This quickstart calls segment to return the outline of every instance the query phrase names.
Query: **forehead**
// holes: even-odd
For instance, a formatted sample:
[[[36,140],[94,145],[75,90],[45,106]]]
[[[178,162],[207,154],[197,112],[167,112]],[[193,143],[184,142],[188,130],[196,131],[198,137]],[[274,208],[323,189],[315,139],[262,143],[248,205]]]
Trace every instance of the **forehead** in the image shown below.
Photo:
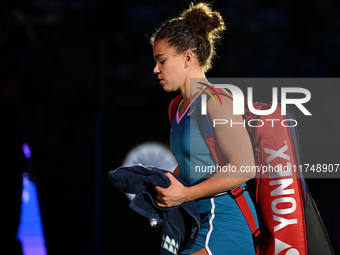
[[[165,41],[167,40],[157,40],[159,41],[155,41],[153,47],[153,54],[155,58],[158,56],[173,56],[177,55],[175,50],[174,47],[169,46],[169,44]]]

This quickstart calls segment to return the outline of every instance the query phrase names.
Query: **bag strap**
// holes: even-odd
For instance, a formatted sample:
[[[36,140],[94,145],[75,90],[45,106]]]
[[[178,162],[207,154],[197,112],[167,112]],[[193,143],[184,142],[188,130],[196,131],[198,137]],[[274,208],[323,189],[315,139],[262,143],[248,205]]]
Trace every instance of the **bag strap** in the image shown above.
[[[176,96],[171,102],[169,106],[168,112],[169,116],[170,123],[172,124],[173,120],[175,116],[175,114],[179,104],[182,99],[182,95],[180,94]]]
[[[254,247],[258,246],[260,242],[260,236],[261,232],[259,228],[258,228],[253,215],[250,209],[247,201],[243,193],[244,192],[244,188],[240,186],[237,187],[229,191],[230,196],[235,200],[245,218],[252,233],[253,243],[254,241]]]

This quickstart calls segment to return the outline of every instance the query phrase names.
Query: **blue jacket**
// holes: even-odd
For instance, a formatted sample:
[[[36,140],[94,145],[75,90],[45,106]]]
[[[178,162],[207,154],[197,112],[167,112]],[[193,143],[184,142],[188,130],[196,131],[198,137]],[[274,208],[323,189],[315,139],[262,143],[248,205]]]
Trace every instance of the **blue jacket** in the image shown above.
[[[157,186],[164,188],[170,187],[170,181],[168,177],[163,174],[167,171],[150,166],[144,166],[140,164],[131,166],[123,166],[109,172],[109,178],[117,188],[126,193],[130,193],[137,194],[130,204],[131,208],[140,214],[148,218],[162,219],[162,238],[160,250],[161,255],[177,254],[181,251],[188,248],[193,248],[199,232],[200,226],[200,218],[195,201],[186,202],[178,206],[163,208],[157,206],[155,202],[156,193],[154,187]],[[185,184],[175,175],[173,176],[183,184]]]

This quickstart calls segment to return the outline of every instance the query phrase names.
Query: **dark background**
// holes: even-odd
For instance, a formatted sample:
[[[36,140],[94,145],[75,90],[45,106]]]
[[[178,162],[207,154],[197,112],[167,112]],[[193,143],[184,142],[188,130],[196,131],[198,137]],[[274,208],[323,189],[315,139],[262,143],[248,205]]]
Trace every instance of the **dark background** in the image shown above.
[[[23,142],[29,143],[32,150],[34,165],[30,170],[30,177],[37,185],[48,255],[127,254],[157,254],[159,243],[159,229],[152,229],[147,220],[130,209],[128,199],[108,181],[107,172],[121,165],[125,155],[137,144],[147,141],[157,141],[168,144],[170,126],[168,121],[167,110],[169,103],[176,93],[165,93],[159,85],[157,78],[153,73],[154,61],[149,40],[156,27],[169,18],[175,17],[189,5],[190,1],[155,1],[65,0],[2,0],[0,4],[0,51],[1,161],[4,165],[1,169],[6,195],[11,198],[9,205],[14,203],[20,195],[20,175],[24,168],[20,147]],[[256,0],[214,1],[213,7],[220,11],[230,25],[217,49],[218,57],[214,61],[214,68],[207,73],[207,77],[338,77],[340,65],[340,2],[335,0],[278,0],[274,1]],[[339,115],[323,114],[324,106],[337,110],[340,88],[329,89],[321,87],[312,96],[311,109],[326,119],[321,122],[320,117],[305,123],[301,122],[300,131],[303,162],[311,163],[338,163],[339,139],[335,129],[339,126]],[[328,179],[309,179],[308,183],[323,218],[336,252],[340,255],[339,181]],[[306,125],[312,122],[320,127],[316,131]],[[6,207],[12,216],[17,208]]]

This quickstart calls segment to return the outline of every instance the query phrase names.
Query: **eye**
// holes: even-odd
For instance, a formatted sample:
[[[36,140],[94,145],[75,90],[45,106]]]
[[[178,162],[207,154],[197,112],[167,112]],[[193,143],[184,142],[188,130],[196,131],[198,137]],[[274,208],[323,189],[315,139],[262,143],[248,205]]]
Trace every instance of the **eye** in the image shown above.
[[[165,60],[159,62],[161,63],[159,64],[163,65],[165,61]]]

